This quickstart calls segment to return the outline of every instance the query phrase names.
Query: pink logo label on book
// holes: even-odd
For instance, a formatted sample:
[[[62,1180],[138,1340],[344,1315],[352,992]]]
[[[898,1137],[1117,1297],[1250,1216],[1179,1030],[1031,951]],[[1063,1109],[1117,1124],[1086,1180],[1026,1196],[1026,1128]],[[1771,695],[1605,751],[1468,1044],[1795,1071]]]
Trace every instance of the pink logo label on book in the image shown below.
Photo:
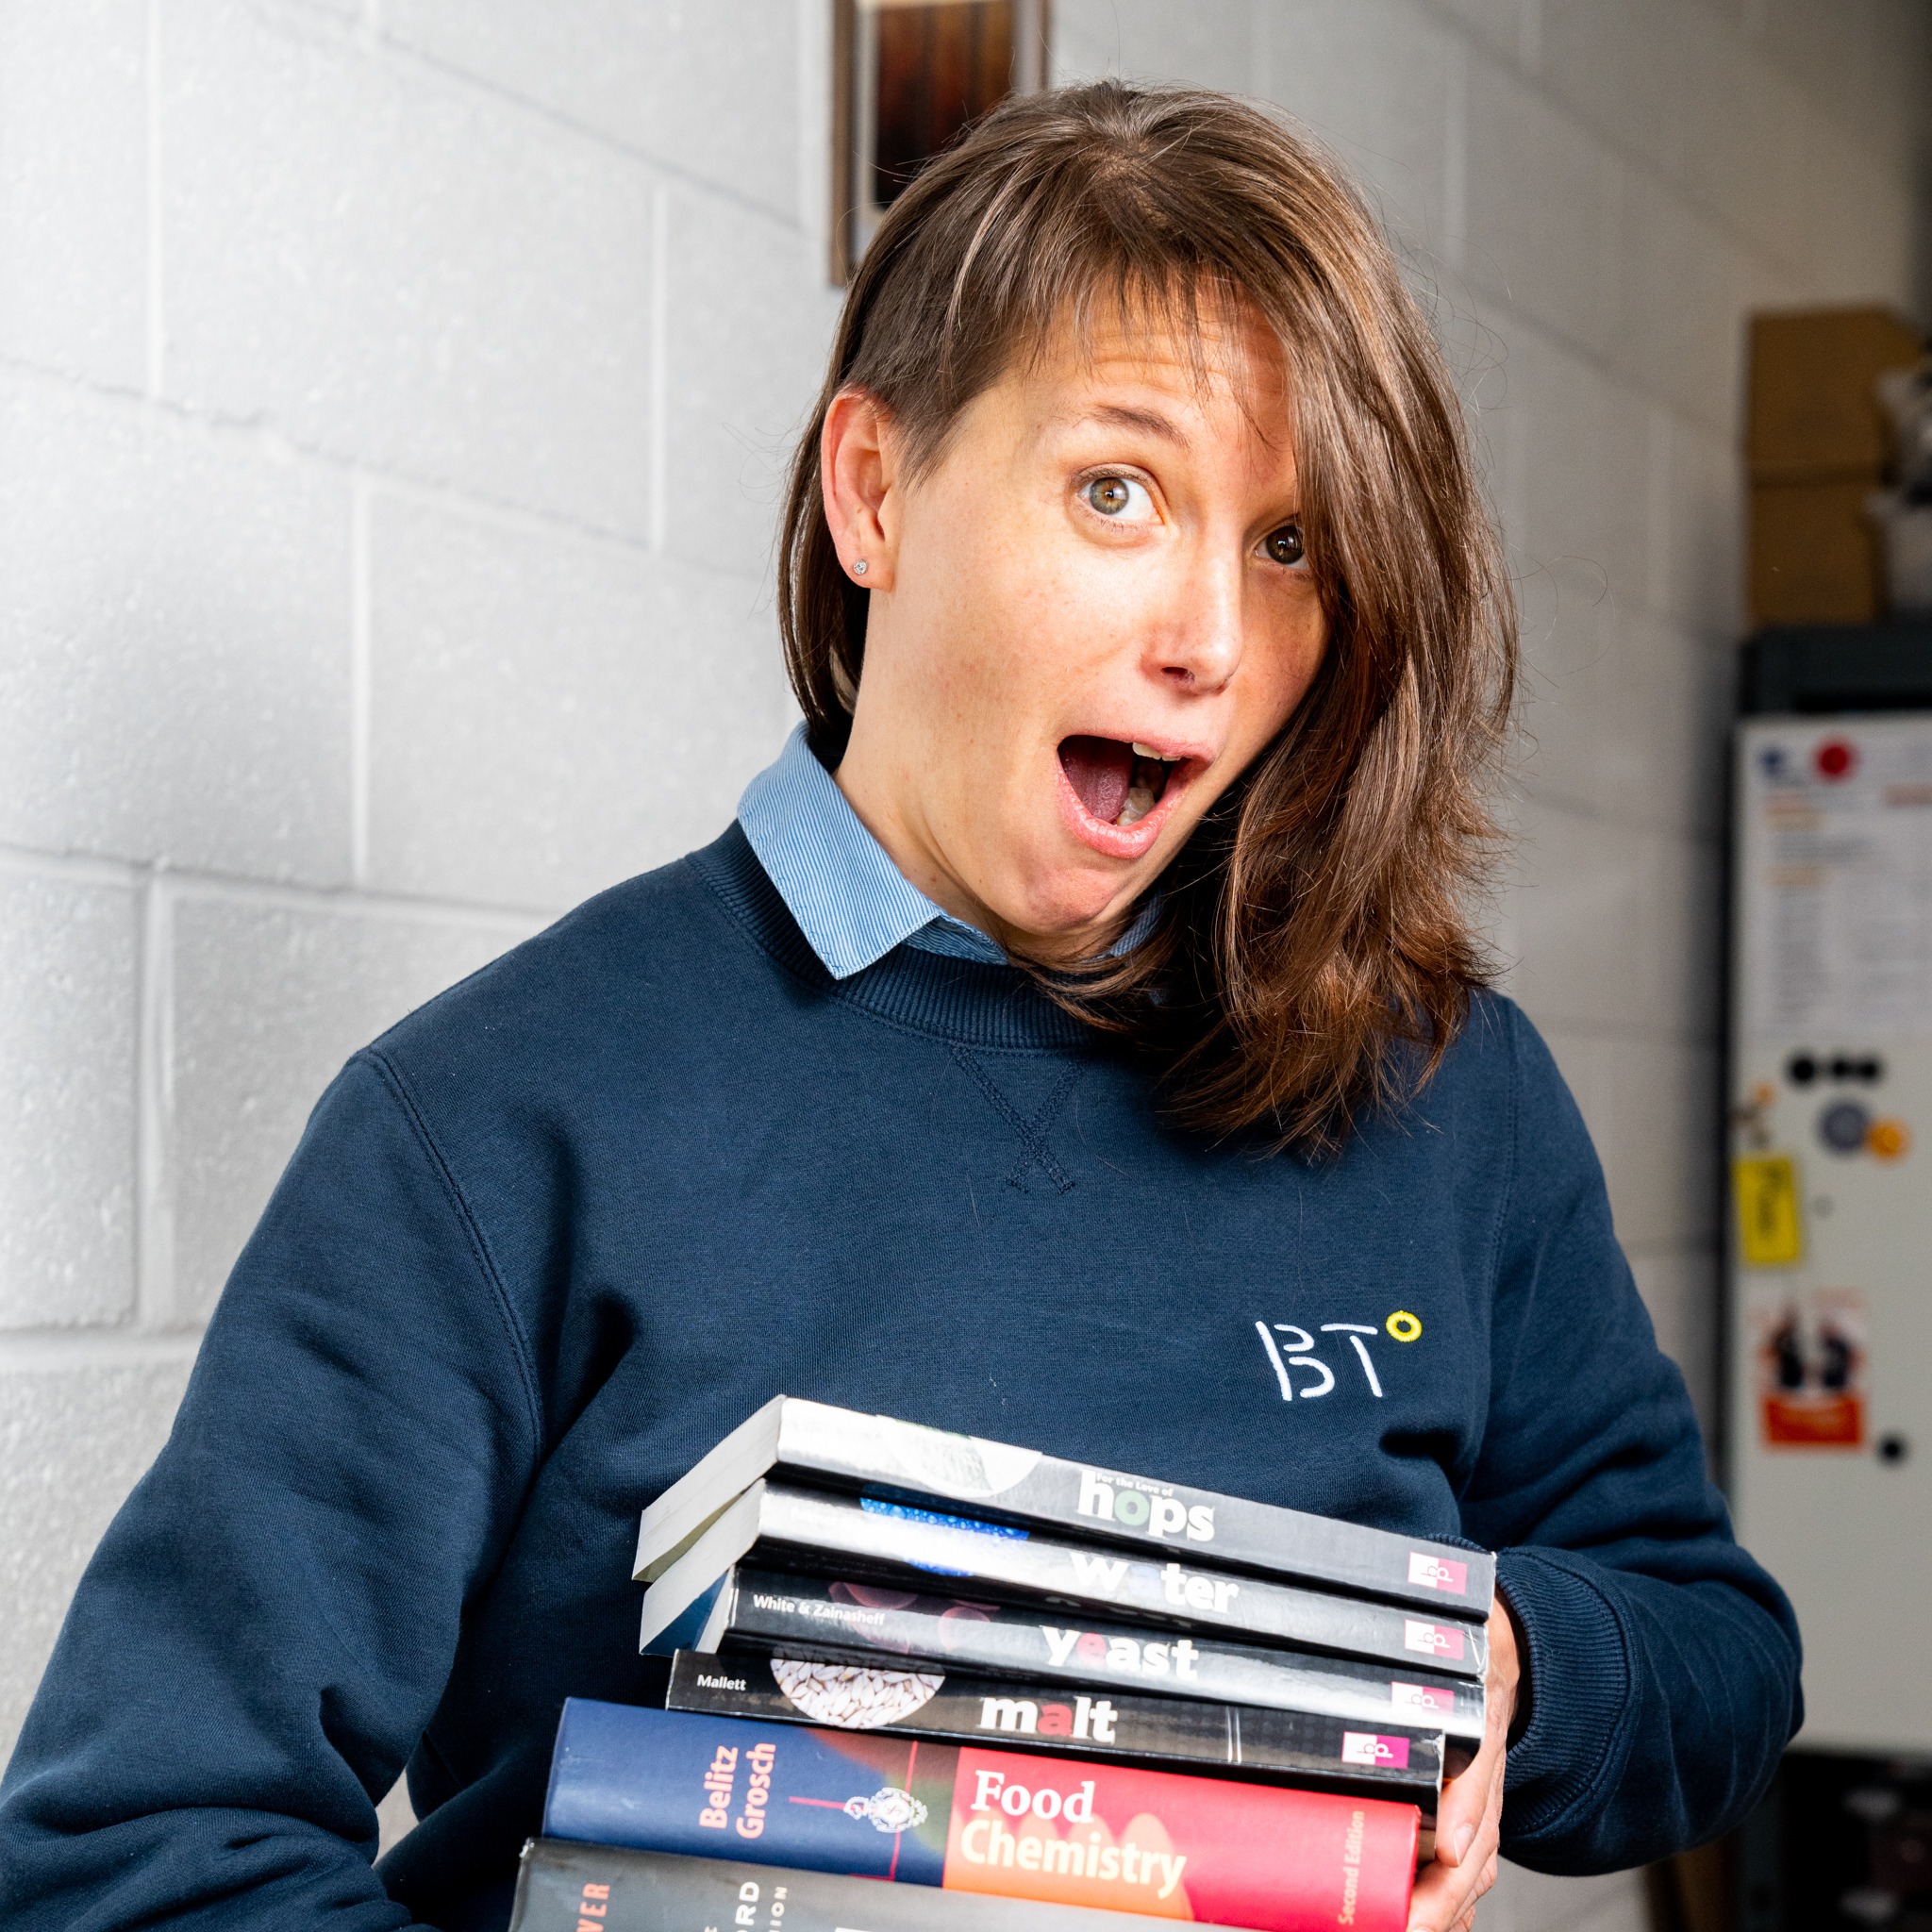
[[[1460,1629],[1437,1625],[1418,1620],[1408,1619],[1405,1621],[1405,1647],[1411,1651],[1460,1660],[1465,1655],[1464,1635]]]
[[[1409,1740],[1403,1738],[1365,1733],[1346,1732],[1342,1739],[1341,1757],[1343,1762],[1359,1766],[1407,1769],[1409,1761]]]
[[[1391,1687],[1391,1704],[1395,1708],[1408,1710],[1429,1715],[1446,1715],[1454,1712],[1454,1692],[1448,1690],[1392,1681]]]
[[[1408,1565],[1408,1583],[1460,1595],[1467,1593],[1467,1564],[1420,1552],[1410,1552]]]

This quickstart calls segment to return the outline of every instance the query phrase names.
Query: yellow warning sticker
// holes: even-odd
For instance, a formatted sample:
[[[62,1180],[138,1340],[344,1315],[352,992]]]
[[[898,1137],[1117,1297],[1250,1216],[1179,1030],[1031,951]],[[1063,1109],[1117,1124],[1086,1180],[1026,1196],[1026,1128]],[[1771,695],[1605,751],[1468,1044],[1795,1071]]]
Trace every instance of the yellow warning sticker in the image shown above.
[[[1740,1254],[1745,1266],[1774,1267],[1795,1264],[1803,1258],[1803,1226],[1795,1160],[1787,1155],[1762,1155],[1737,1158],[1733,1171]]]

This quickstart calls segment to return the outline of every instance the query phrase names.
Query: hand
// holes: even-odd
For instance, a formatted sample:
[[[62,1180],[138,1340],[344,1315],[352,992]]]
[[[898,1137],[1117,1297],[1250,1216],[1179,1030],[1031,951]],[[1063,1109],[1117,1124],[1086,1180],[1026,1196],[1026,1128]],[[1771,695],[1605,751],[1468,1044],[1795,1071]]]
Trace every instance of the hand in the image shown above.
[[[1521,1670],[1515,1624],[1499,1594],[1488,1623],[1489,1649],[1485,1738],[1475,1757],[1458,1775],[1443,1784],[1439,1805],[1434,1857],[1418,1874],[1409,1912],[1409,1932],[1470,1932],[1477,1902],[1496,1880],[1507,1742],[1515,1711]]]

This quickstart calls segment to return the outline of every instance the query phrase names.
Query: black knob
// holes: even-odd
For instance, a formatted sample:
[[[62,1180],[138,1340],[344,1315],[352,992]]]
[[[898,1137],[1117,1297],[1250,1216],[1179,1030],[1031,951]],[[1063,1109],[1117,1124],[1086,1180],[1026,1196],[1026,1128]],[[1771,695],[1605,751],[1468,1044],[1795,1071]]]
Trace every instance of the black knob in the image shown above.
[[[1881,1461],[1892,1465],[1902,1464],[1909,1455],[1909,1443],[1904,1436],[1896,1433],[1890,1433],[1880,1438],[1876,1445],[1876,1454]]]

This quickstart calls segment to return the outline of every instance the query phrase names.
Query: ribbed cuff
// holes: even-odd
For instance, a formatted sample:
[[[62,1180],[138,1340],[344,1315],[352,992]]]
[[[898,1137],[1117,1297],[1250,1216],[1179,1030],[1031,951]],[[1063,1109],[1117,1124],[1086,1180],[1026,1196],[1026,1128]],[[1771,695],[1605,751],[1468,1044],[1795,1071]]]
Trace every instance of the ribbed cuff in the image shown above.
[[[1525,1639],[1532,1714],[1526,1729],[1508,1754],[1505,1786],[1509,1798],[1506,1838],[1520,1840],[1538,1837],[1557,1825],[1568,1811],[1590,1797],[1605,1776],[1613,1774],[1614,1746],[1632,1690],[1630,1657],[1619,1620],[1608,1599],[1591,1578],[1589,1559],[1557,1549],[1520,1547],[1499,1553],[1496,1580]]]

